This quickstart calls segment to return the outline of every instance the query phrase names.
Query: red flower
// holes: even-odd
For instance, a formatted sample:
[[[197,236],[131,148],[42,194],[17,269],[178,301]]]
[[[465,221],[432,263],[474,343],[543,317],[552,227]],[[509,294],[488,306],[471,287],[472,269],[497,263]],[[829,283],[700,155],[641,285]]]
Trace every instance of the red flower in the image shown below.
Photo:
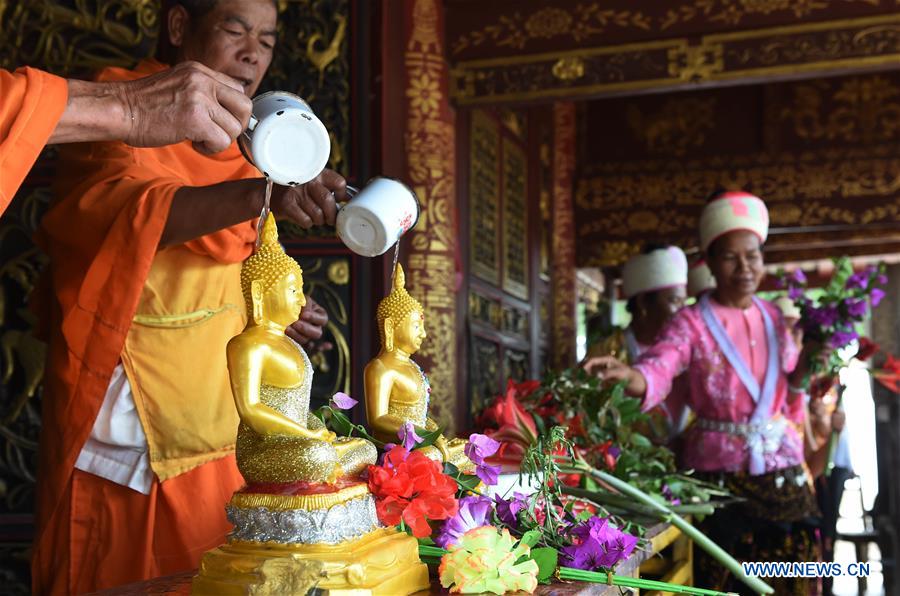
[[[861,361],[866,361],[872,356],[880,350],[880,346],[865,336],[859,338],[858,342],[859,346],[855,358]]]
[[[458,503],[455,497],[457,486],[452,478],[442,473],[441,465],[418,451],[409,452],[401,446],[397,446],[385,455],[383,464],[379,466],[369,466],[368,488],[376,498],[376,511],[381,522],[387,525],[398,525],[401,520],[412,529],[413,535],[418,538],[429,536],[432,532],[427,520],[442,520],[450,518],[457,513]]]
[[[504,457],[513,460],[520,460],[525,451],[535,440],[537,436],[537,428],[533,418],[525,409],[520,400],[534,392],[540,385],[540,381],[528,381],[517,384],[510,379],[505,395],[497,397],[489,407],[485,409],[477,421],[477,425],[484,430],[485,434],[500,442],[505,446],[501,452]]]
[[[895,393],[900,393],[900,360],[895,359],[892,355],[888,355],[887,359],[884,365],[881,369],[872,372],[874,377],[882,386]]]

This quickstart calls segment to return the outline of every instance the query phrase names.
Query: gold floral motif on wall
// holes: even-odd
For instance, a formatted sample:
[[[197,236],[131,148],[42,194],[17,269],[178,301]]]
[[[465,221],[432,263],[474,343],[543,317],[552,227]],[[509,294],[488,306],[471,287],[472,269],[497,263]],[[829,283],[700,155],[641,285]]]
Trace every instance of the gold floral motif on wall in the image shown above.
[[[846,78],[838,85],[827,80],[795,85],[793,89],[793,103],[782,110],[781,119],[792,123],[795,134],[800,138],[812,140],[826,139],[858,143],[875,143],[896,140],[900,134],[900,87],[884,76]]]
[[[779,12],[786,12],[797,18],[807,17],[817,12],[825,11],[831,6],[842,3],[850,4],[857,3],[878,6],[880,0],[693,0],[693,2],[686,2],[677,8],[668,10],[658,23],[659,30],[666,30],[677,24],[681,24],[693,21],[704,21],[729,25],[738,25],[747,17],[753,15],[768,15]]]
[[[523,49],[529,41],[559,37],[568,37],[575,41],[581,41],[604,32],[613,27],[622,29],[635,28],[649,31],[651,27],[651,18],[640,11],[605,9],[597,2],[588,4],[578,4],[572,9],[553,7],[542,8],[528,15],[524,15],[517,11],[510,15],[501,15],[496,22],[461,36],[451,43],[452,54],[457,54],[467,48],[479,46],[490,41],[495,46]]]
[[[408,266],[408,288],[422,303],[426,313],[429,336],[419,353],[421,364],[429,375],[433,389],[431,412],[441,425],[453,430],[458,396],[456,377],[456,297],[454,292],[456,271],[455,253],[456,233],[455,209],[455,133],[453,115],[450,110],[444,85],[448,68],[444,56],[441,9],[435,0],[416,0],[412,6],[411,25],[404,58],[408,82],[406,93],[405,151],[409,178],[420,200],[422,210],[419,222],[410,235]]]
[[[626,112],[627,122],[635,137],[642,142],[649,152],[669,154],[679,156],[683,155],[690,149],[702,146],[706,139],[706,133],[713,129],[716,106],[716,96],[709,97],[674,97],[666,101],[657,112],[644,113],[634,104],[629,105]]]

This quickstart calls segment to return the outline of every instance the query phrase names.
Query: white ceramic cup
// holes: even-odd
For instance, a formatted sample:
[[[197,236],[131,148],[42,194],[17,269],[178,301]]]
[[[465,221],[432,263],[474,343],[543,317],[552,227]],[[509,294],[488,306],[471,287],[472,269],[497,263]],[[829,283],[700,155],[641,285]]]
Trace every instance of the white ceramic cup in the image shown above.
[[[416,225],[420,211],[418,199],[413,191],[404,183],[388,177],[374,177],[346,203],[338,211],[336,219],[336,233],[344,244],[354,252],[363,256],[374,257],[385,253],[395,244],[403,234]],[[355,189],[349,187],[348,192],[352,195]]]
[[[280,91],[271,91],[253,98],[253,111],[248,128],[239,138],[238,143],[246,158],[275,183],[286,186],[294,186],[308,182],[320,174],[327,164],[330,153],[330,139],[326,128],[303,99],[291,93]]]

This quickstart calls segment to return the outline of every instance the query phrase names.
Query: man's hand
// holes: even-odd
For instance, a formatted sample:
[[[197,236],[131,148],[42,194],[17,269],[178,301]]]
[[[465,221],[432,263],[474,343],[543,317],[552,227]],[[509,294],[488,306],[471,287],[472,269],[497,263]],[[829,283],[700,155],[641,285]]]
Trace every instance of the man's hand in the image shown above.
[[[329,319],[326,310],[307,295],[307,302],[301,311],[300,318],[286,329],[286,334],[306,349],[307,351],[316,350],[324,351],[332,348],[331,342],[319,342]]]
[[[276,186],[273,190],[271,201],[271,207],[273,212],[289,219],[304,229],[308,229],[315,225],[334,225],[337,212],[337,202],[347,200],[346,181],[341,175],[329,169],[325,169],[321,174],[306,184],[293,187]]]
[[[133,117],[131,129],[124,141],[132,146],[145,147],[160,146],[190,140],[198,151],[209,154],[216,153],[228,148],[236,137],[246,128],[252,109],[252,102],[244,93],[241,85],[229,77],[196,62],[183,62],[163,72],[138,80],[121,83],[120,94],[128,110],[125,115]]]

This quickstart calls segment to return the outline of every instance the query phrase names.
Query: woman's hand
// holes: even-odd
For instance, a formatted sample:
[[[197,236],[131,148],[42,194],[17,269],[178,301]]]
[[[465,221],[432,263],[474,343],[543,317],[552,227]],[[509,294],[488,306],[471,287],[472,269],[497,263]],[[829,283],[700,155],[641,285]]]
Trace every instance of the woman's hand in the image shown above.
[[[632,396],[641,397],[645,395],[647,387],[646,381],[642,374],[635,369],[628,366],[611,356],[590,357],[581,364],[582,368],[588,373],[596,376],[603,381],[611,381],[615,382],[626,381],[626,392]]]

